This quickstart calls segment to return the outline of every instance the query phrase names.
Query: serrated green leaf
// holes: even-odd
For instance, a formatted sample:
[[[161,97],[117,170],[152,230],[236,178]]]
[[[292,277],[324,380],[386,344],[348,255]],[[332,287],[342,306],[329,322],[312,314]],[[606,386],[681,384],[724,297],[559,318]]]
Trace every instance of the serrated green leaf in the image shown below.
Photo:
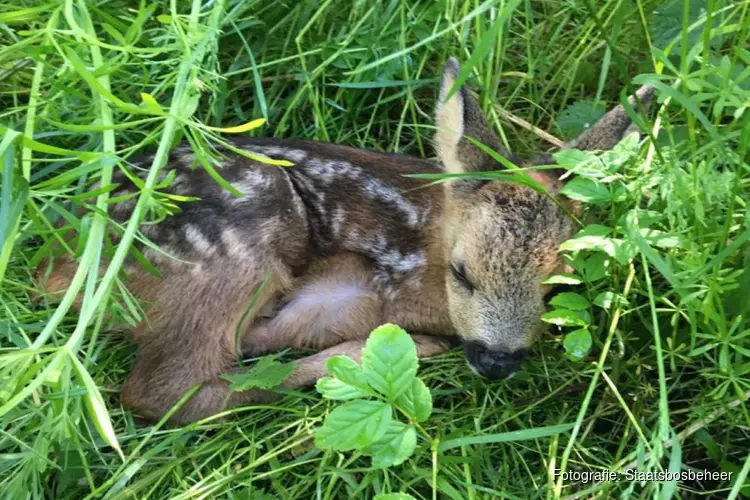
[[[582,250],[600,250],[605,252],[610,255],[614,255],[615,248],[611,238],[601,236],[587,235],[582,236],[567,240],[560,245],[560,250],[574,252]]]
[[[555,309],[542,315],[541,319],[545,322],[559,326],[587,326],[589,323],[583,319],[579,313],[586,311],[576,311],[565,309]]]
[[[335,378],[325,377],[318,380],[316,384],[317,391],[322,394],[324,398],[335,400],[345,400],[368,397],[371,394]]]
[[[600,103],[589,100],[580,100],[567,107],[558,120],[557,124],[561,131],[563,136],[568,140],[572,139],[582,133],[599,120],[603,116],[607,108]]]
[[[230,382],[230,390],[234,392],[247,390],[253,388],[269,389],[277,386],[292,374],[296,367],[296,362],[284,363],[278,363],[271,355],[263,358],[254,366],[252,370],[246,373],[227,375],[223,375],[220,377]]]
[[[411,387],[402,394],[395,402],[409,417],[418,422],[426,421],[429,417],[432,411],[432,395],[427,387],[421,379],[415,378],[412,383]]]
[[[567,273],[559,273],[561,274],[554,275],[544,280],[543,284],[555,284],[576,285],[581,284],[582,280],[573,274]]]
[[[648,243],[653,246],[666,249],[671,248],[677,248],[681,247],[679,237],[658,230],[643,228],[639,230]]]
[[[613,292],[607,291],[608,292],[603,292],[597,295],[593,302],[595,306],[596,305],[605,309],[609,309],[613,306],[617,306],[626,304],[626,300],[619,294]]]
[[[611,202],[614,197],[606,184],[599,183],[584,177],[576,177],[568,182],[561,188],[560,193],[571,199],[591,204],[601,204]]]
[[[592,340],[590,332],[586,329],[578,329],[565,335],[563,342],[567,357],[573,360],[578,361],[582,360],[589,354],[592,344]]]
[[[610,256],[602,252],[596,252],[595,254],[589,255],[584,259],[581,273],[582,273],[586,280],[590,283],[600,280],[607,276],[607,275],[611,260]]]
[[[332,449],[342,451],[361,449],[381,439],[385,434],[392,420],[392,409],[390,405],[380,401],[375,401],[358,399],[342,405],[332,411],[326,418],[322,427],[317,430],[315,440],[317,448]]]
[[[583,296],[574,292],[564,292],[556,295],[551,299],[549,303],[554,306],[566,309],[577,310],[585,310],[590,306],[589,301]]]
[[[379,327],[372,332],[363,350],[362,359],[363,370],[367,381],[370,386],[394,401],[405,391],[410,387],[416,375],[418,365],[416,347],[412,339],[402,328],[392,324],[386,324]]]
[[[343,382],[351,386],[359,389],[363,391],[369,392],[369,386],[362,367],[353,360],[344,355],[332,356],[327,362],[326,367],[329,374]]]
[[[623,265],[630,261],[637,253],[637,248],[634,243],[628,240],[591,235],[586,235],[570,239],[562,243],[560,247],[560,251],[565,251],[574,252],[582,250],[599,250],[614,258]]]
[[[591,236],[595,236],[606,237],[612,232],[612,228],[599,224],[589,224],[582,229],[574,235],[574,237]]]
[[[395,420],[392,420],[384,436],[370,445],[362,449],[363,454],[371,456],[372,460],[372,466],[378,468],[384,468],[401,464],[412,455],[416,447],[416,432],[414,427]]]

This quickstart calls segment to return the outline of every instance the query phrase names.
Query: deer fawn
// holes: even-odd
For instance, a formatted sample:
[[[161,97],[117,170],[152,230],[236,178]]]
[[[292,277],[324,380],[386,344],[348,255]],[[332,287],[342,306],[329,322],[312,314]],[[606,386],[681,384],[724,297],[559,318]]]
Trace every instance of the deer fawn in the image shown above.
[[[244,138],[233,142],[240,148],[275,159],[287,159],[296,165],[288,168],[268,165],[237,155],[225,157],[220,174],[246,196],[236,197],[213,181],[202,168],[192,168],[195,158],[188,147],[178,146],[170,154],[168,167],[178,171],[170,192],[198,197],[199,201],[181,204],[182,211],[155,225],[144,225],[141,232],[179,261],[147,248],[145,255],[161,269],[159,279],[133,262],[125,267],[127,288],[145,304],[145,320],[130,333],[139,350],[134,366],[120,393],[123,405],[149,420],[163,417],[190,387],[203,384],[172,418],[175,423],[190,422],[236,406],[267,401],[276,395],[266,391],[230,392],[221,375],[237,369],[238,353],[252,356],[287,348],[312,348],[320,352],[300,360],[295,372],[283,383],[283,387],[307,387],[323,376],[326,359],[343,353],[357,360],[371,330],[385,322],[396,323],[412,333],[420,356],[432,356],[449,348],[454,335],[462,342],[471,369],[489,379],[503,378],[515,372],[539,335],[548,287],[541,282],[563,267],[557,248],[576,231],[571,218],[547,195],[518,184],[460,178],[439,187],[403,175],[442,172],[437,165],[421,159],[311,141]],[[500,144],[469,90],[463,87],[443,103],[460,70],[452,57],[445,67],[436,112],[436,150],[447,173],[499,170],[498,163],[464,137],[472,137],[517,163]],[[610,149],[632,128],[623,106],[617,106],[579,137],[564,146],[582,149]],[[65,255],[40,280],[40,289],[56,293],[67,288],[77,263]],[[561,186],[556,177],[539,171],[530,174],[554,196]],[[132,202],[112,206],[111,217],[123,221],[130,216]],[[133,191],[133,184],[123,175],[114,196]],[[653,89],[644,86],[636,94],[645,105],[652,99]],[[552,157],[543,155],[523,165],[552,164]]]

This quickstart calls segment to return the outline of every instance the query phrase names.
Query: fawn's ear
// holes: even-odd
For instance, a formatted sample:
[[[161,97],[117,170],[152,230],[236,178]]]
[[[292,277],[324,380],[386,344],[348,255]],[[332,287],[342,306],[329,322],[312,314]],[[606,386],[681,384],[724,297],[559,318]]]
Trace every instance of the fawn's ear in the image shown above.
[[[629,134],[638,131],[638,127],[633,123],[622,104],[613,108],[603,116],[591,127],[572,140],[562,145],[561,149],[598,150],[610,150]],[[561,168],[543,171],[529,172],[532,177],[546,187],[553,194],[557,193],[565,182],[560,179],[567,172]],[[628,100],[629,105],[637,114],[638,108],[636,102],[636,97],[645,111],[649,109],[655,94],[655,88],[648,86],[642,86],[636,92],[635,96],[630,96]],[[547,165],[554,164],[554,160],[551,154],[546,153],[537,156],[531,163],[535,165]]]
[[[637,127],[633,123],[621,103],[608,112],[591,127],[586,130],[577,137],[564,145],[562,149],[597,150],[608,150],[612,148],[631,132],[637,131]],[[645,109],[648,110],[655,94],[655,88],[648,86],[643,86],[636,91],[635,96],[630,96],[628,100],[629,105],[636,114],[638,109],[635,99],[639,100]]]
[[[477,147],[465,137],[469,136],[504,156],[509,157],[508,152],[503,148],[483,114],[480,107],[466,86],[462,86],[446,101],[446,97],[453,86],[460,71],[459,65],[455,58],[450,57],[445,66],[438,101],[435,112],[437,131],[434,139],[438,157],[448,173],[460,173],[498,170],[504,168],[489,155]]]

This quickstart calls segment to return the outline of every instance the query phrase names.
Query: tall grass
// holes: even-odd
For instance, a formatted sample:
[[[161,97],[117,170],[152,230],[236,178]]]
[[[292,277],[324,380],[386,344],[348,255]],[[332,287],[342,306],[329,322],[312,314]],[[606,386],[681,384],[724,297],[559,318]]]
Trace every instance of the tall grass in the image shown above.
[[[442,1],[324,1],[108,2],[18,0],[0,4],[0,193],[0,490],[6,498],[357,498],[401,490],[419,498],[507,498],[632,495],[637,496],[750,495],[750,411],[750,214],[748,210],[750,121],[750,2],[720,0]],[[489,384],[469,374],[459,351],[422,361],[420,374],[434,394],[435,413],[424,425],[429,434],[461,445],[441,452],[424,442],[409,461],[390,470],[370,470],[362,457],[316,450],[310,437],[331,407],[311,390],[288,395],[277,405],[238,410],[229,422],[210,420],[179,428],[138,426],[119,405],[118,388],[133,361],[134,348],[107,326],[117,321],[133,324],[141,313],[118,279],[118,269],[136,237],[139,219],[166,217],[172,200],[162,194],[162,171],[169,149],[183,138],[206,157],[220,135],[208,129],[267,119],[266,125],[249,134],[312,139],[431,157],[432,112],[441,65],[451,54],[466,64],[468,80],[504,143],[522,157],[574,136],[639,83],[656,85],[660,98],[644,127],[650,137],[615,154],[619,167],[610,179],[592,174],[592,185],[623,189],[605,203],[589,203],[588,221],[619,250],[588,243],[568,255],[580,282],[574,289],[588,299],[593,349],[581,362],[565,358],[561,344],[566,333],[554,328],[515,379]],[[156,150],[132,220],[118,228],[107,218],[113,170],[132,168],[127,158],[143,150]],[[554,470],[708,470],[733,472],[730,482],[584,482],[554,476]],[[34,300],[32,271],[53,251],[73,253],[81,263],[70,292],[60,301]],[[573,424],[572,430],[557,436],[505,443],[461,438],[520,432],[558,424]],[[69,307],[78,291],[84,296],[80,314]],[[93,271],[104,257],[112,263],[102,277]],[[120,245],[112,245],[108,230],[119,233]],[[73,228],[76,236],[69,244],[61,237]]]

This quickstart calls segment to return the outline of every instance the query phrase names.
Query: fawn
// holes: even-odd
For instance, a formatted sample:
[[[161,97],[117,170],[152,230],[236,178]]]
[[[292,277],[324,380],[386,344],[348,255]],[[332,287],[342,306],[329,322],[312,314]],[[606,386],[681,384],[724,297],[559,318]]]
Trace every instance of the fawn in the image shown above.
[[[325,374],[325,362],[332,355],[345,354],[357,360],[371,330],[386,322],[397,323],[413,335],[420,356],[431,356],[450,348],[454,337],[462,342],[470,369],[491,380],[512,375],[540,334],[548,287],[543,280],[564,266],[557,247],[575,232],[575,223],[552,198],[562,186],[557,174],[528,171],[551,195],[514,183],[462,178],[435,186],[403,175],[444,171],[427,160],[312,141],[243,138],[233,144],[259,155],[294,162],[292,167],[273,166],[236,155],[224,156],[220,174],[245,195],[237,198],[211,179],[203,168],[193,168],[195,158],[189,147],[179,146],[171,151],[168,166],[177,173],[170,192],[200,198],[181,205],[182,212],[141,228],[144,235],[179,261],[147,248],[144,253],[162,272],[158,278],[133,262],[125,266],[127,288],[145,304],[145,319],[129,334],[138,347],[137,358],[120,394],[123,405],[151,421],[165,415],[189,388],[201,383],[199,390],[170,419],[178,425],[206,417],[236,406],[268,401],[276,394],[258,390],[231,393],[221,375],[237,369],[238,355],[253,356],[286,348],[312,348],[320,352],[300,360],[283,387],[309,386]],[[519,165],[549,165],[555,161],[547,154],[523,164],[503,148],[466,86],[444,101],[460,70],[453,57],[445,65],[436,113],[436,151],[447,173],[499,170],[497,162],[465,137],[472,137]],[[621,104],[564,148],[610,150],[633,126]],[[39,288],[53,293],[66,289],[77,266],[70,256],[61,256],[50,272],[41,273]],[[112,206],[110,217],[121,221],[129,218],[132,202]],[[114,197],[135,190],[127,176],[120,175]],[[636,94],[644,105],[652,99],[653,88],[643,86]]]

